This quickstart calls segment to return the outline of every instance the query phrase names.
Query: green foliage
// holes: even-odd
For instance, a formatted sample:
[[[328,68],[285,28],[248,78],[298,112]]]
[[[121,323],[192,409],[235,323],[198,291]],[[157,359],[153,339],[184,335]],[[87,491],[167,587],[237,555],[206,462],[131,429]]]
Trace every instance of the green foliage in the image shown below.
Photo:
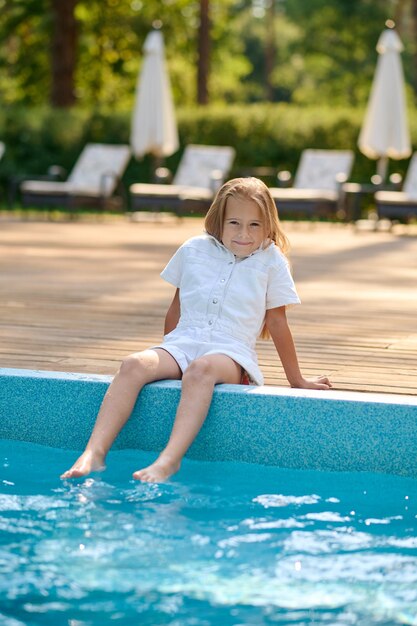
[[[166,42],[168,60],[175,57],[179,49],[179,59],[186,60],[185,73],[195,65],[197,2],[188,0],[177,0],[173,3],[136,0],[78,0],[75,11],[78,27],[76,94],[79,102],[85,107],[99,103],[120,108],[132,106],[135,85],[142,58],[142,47],[146,36],[157,19],[162,24]],[[49,0],[0,0],[0,84],[3,104],[14,103],[36,105],[48,103],[50,89],[50,44],[53,26]],[[179,96],[184,78],[176,87]]]
[[[49,92],[49,85],[50,81],[46,42],[49,40],[50,22],[49,4],[47,0],[0,0],[0,89],[2,104],[9,104],[17,102],[24,104],[40,104],[46,102],[45,97]]]
[[[411,0],[395,3],[391,0],[238,0],[211,0],[211,71],[209,86],[211,103],[263,102],[266,98],[266,54],[268,37],[275,61],[271,77],[273,101],[307,105],[329,103],[341,106],[361,106],[367,100],[377,57],[375,47],[386,18],[390,16],[394,6],[408,7],[408,13],[404,13],[404,23],[409,23]],[[178,107],[190,106],[195,102],[199,8],[199,0],[77,0],[75,14],[78,23],[77,64],[75,83],[77,105],[86,108],[99,105],[127,111],[132,106],[137,78],[143,58],[142,49],[146,36],[156,22],[162,25],[174,99]],[[50,66],[50,44],[54,27],[50,0],[0,0],[0,90],[2,107],[12,104],[38,106],[48,104],[51,85]],[[403,58],[408,81],[411,86],[415,79],[414,58],[416,47],[411,29],[403,27],[400,31],[405,47]],[[271,13],[271,2],[276,9]]]
[[[190,143],[221,145],[232,145],[236,150],[236,158],[232,175],[238,175],[249,168],[259,166],[269,166],[277,170],[286,169],[295,172],[302,150],[308,147],[315,148],[353,149],[356,153],[352,180],[367,181],[375,172],[376,164],[359,153],[356,144],[364,112],[362,108],[298,107],[282,103],[278,105],[242,105],[199,107],[190,107],[179,110],[178,115],[181,149],[174,155],[166,160],[166,165],[175,172],[183,147]],[[115,113],[108,109],[97,109],[92,112],[76,108],[69,111],[54,110],[46,107],[34,109],[11,107],[0,110],[0,137],[6,142],[6,152],[0,164],[0,182],[5,189],[11,177],[26,175],[45,174],[49,166],[58,164],[70,170],[86,142],[129,143],[130,113]],[[126,186],[138,181],[150,181],[152,161],[147,157],[141,161],[132,160],[124,178]],[[413,143],[417,147],[417,115],[412,113],[410,120]],[[407,161],[390,161],[390,171],[405,172]]]
[[[264,166],[274,167],[278,170],[285,169],[295,172],[301,152],[305,148],[354,149],[357,153],[353,177],[359,180],[368,180],[375,171],[375,163],[367,159],[357,151],[356,144],[364,114],[364,109],[320,107],[299,107],[282,103],[277,105],[273,104],[201,108],[186,109],[179,112],[179,120],[182,143],[206,143],[235,146],[237,156],[233,173],[237,174],[251,167]]]
[[[328,102],[340,105],[357,105],[365,102],[368,96],[370,83],[374,72],[377,55],[375,47],[385,21],[389,14],[389,3],[385,2],[376,3],[370,0],[313,0],[307,3],[302,0],[292,0],[287,6],[287,19],[298,25],[300,36],[291,43],[290,58],[296,55],[295,73],[298,79],[292,90],[292,101],[305,104]]]

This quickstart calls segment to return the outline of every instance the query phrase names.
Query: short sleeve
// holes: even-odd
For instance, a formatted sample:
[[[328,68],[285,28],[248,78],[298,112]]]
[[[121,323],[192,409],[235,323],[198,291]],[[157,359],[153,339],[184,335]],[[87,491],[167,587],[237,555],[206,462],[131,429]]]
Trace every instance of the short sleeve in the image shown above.
[[[292,277],[287,259],[284,256],[280,255],[269,269],[268,283],[266,299],[266,309],[271,309],[277,307],[301,303]]]
[[[183,271],[184,248],[182,245],[176,252],[165,267],[161,273],[160,276],[165,280],[176,287],[180,286],[181,279]]]

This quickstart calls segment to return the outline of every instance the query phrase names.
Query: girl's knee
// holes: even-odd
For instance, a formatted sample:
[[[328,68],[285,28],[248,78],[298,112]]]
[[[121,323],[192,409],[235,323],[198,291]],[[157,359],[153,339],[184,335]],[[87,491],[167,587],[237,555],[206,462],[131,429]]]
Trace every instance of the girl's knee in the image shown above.
[[[140,361],[137,355],[131,354],[124,358],[123,359],[119,369],[119,373],[123,375],[132,375],[136,374],[140,368]]]
[[[190,363],[183,376],[183,382],[191,381],[195,381],[200,382],[208,379],[215,378],[215,373],[214,368],[212,364],[209,359],[202,357]]]
[[[146,353],[136,353],[129,355],[123,359],[119,371],[119,373],[124,376],[130,376],[136,378],[146,376],[146,374],[152,367],[149,356],[147,357]]]

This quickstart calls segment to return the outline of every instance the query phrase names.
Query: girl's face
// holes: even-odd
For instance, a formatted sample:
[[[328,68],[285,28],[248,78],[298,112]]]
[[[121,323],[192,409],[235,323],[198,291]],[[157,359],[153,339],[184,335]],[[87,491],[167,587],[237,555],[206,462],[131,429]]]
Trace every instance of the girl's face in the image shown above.
[[[240,258],[248,256],[258,249],[266,238],[264,222],[261,211],[257,204],[253,201],[247,198],[241,198],[229,197],[227,200],[222,235],[222,244],[231,251],[235,256]]]

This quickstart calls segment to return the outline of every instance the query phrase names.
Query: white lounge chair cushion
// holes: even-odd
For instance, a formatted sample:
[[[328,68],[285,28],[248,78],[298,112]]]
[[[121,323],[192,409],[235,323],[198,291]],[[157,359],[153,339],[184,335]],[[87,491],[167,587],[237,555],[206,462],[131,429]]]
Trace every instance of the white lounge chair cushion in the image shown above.
[[[50,195],[63,194],[68,194],[73,190],[73,186],[69,182],[55,181],[43,181],[30,180],[22,182],[20,188],[22,192],[29,193]]]
[[[417,195],[411,195],[405,192],[399,191],[379,191],[375,193],[375,201],[382,204],[401,205],[417,204]]]
[[[406,176],[404,181],[403,190],[407,194],[415,200],[417,197],[417,152],[413,154],[413,155],[409,164]]]
[[[212,198],[213,192],[209,189],[205,188],[171,184],[167,185],[157,184],[135,183],[130,188],[130,192],[134,195],[151,197],[172,198],[180,198],[189,197],[203,200]]]
[[[20,188],[24,192],[42,195],[53,195],[57,194],[76,195],[91,197],[107,197],[111,196],[131,157],[130,147],[126,145],[92,144],[87,144],[83,150],[69,176],[67,181],[24,181]]]
[[[183,199],[210,200],[222,183],[233,162],[235,151],[231,146],[203,146],[190,144],[185,149],[172,184],[167,185],[138,183],[131,185],[129,191],[134,196],[139,196],[167,199]]]
[[[53,196],[58,195],[76,195],[95,198],[102,194],[96,192],[96,190],[79,188],[67,181],[24,181],[21,185],[21,192],[43,195],[49,195]],[[108,193],[102,195],[108,196]]]
[[[68,180],[74,187],[77,193],[109,196],[114,192],[119,178],[124,171],[131,157],[131,151],[129,145],[88,144],[84,149],[76,163],[68,179]]]
[[[205,146],[190,144],[185,149],[173,181],[173,185],[180,185],[190,187],[197,187],[209,189],[213,192],[217,191],[217,187],[223,182],[224,177],[231,167],[234,158],[235,152],[233,148],[229,146]],[[219,176],[213,176],[216,171]]]
[[[348,177],[353,163],[353,152],[350,150],[325,150],[307,149],[302,152],[301,159],[296,174],[293,187],[297,189],[316,189],[338,191],[338,175]]]
[[[293,188],[271,188],[270,191],[273,198],[276,202],[306,202],[317,203],[321,202],[336,203],[340,195],[342,180],[348,178],[353,162],[353,152],[349,150],[327,150],[305,149],[302,154],[295,178]]]
[[[415,152],[412,157],[408,167],[407,173],[404,182],[402,191],[379,191],[375,193],[375,199],[378,203],[396,205],[394,204],[402,205],[417,204],[417,152]]]
[[[271,195],[275,201],[295,200],[302,200],[309,201],[307,200],[317,201],[321,200],[331,202],[337,201],[339,195],[336,191],[321,189],[315,189],[277,188],[270,188]]]

